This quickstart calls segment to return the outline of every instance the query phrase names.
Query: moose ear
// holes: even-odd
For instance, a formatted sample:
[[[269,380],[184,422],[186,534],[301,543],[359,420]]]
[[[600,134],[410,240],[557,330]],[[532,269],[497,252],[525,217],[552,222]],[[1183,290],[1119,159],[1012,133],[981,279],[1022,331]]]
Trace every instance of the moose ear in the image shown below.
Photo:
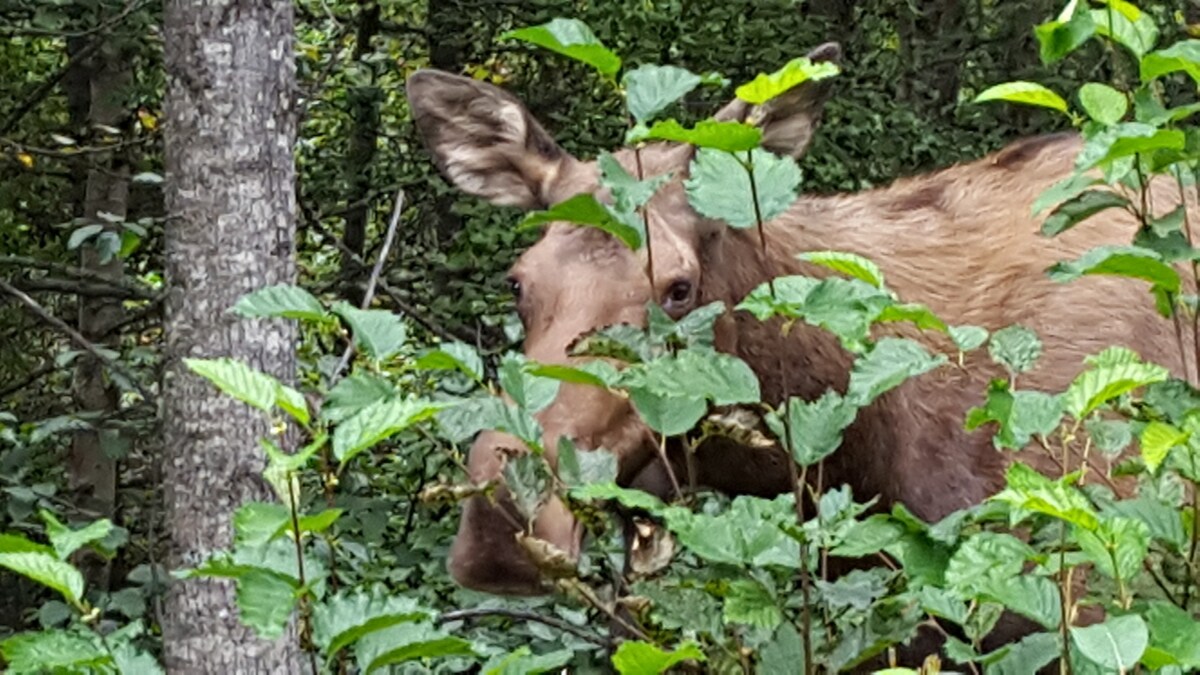
[[[487,199],[494,204],[534,209],[548,207],[552,204],[554,186],[561,175],[578,163],[536,121],[523,104],[510,94],[487,83],[435,70],[419,70],[407,79],[406,92],[417,129],[443,175],[464,192]]]
[[[832,92],[832,79],[806,81],[761,106],[753,106],[739,99],[730,102],[715,115],[718,120],[741,121],[756,124],[763,132],[762,147],[777,154],[798,158],[804,154],[811,142],[824,110],[824,105]],[[838,42],[827,42],[813,49],[806,57],[813,62],[840,62],[842,53]]]

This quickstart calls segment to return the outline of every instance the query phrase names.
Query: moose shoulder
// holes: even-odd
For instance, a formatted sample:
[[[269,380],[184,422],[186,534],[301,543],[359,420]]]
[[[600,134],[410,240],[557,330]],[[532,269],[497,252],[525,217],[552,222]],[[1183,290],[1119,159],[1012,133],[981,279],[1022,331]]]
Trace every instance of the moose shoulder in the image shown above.
[[[754,232],[734,230],[692,211],[682,186],[695,148],[663,143],[641,149],[639,169],[647,176],[671,173],[673,178],[650,200],[645,213],[653,261],[594,229],[552,224],[511,270],[529,358],[545,363],[568,363],[567,347],[581,334],[620,322],[644,325],[646,304],[653,298],[674,318],[715,300],[732,308],[754,288],[776,274],[822,274],[794,257],[804,250],[843,250],[875,260],[902,299],[924,303],[948,322],[996,329],[1018,323],[1038,332],[1045,348],[1037,369],[1024,377],[1025,387],[1061,391],[1081,369],[1084,357],[1110,345],[1124,345],[1184,376],[1173,327],[1157,316],[1143,282],[1094,275],[1065,285],[1047,278],[1046,267],[1102,244],[1128,244],[1138,227],[1131,217],[1115,208],[1053,239],[1041,236],[1030,206],[1044,189],[1070,174],[1081,141],[1072,134],[1025,139],[980,160],[857,194],[803,197],[767,225],[766,253]],[[992,448],[989,431],[965,432],[965,412],[982,402],[988,380],[1001,375],[984,355],[973,355],[961,366],[938,369],[904,383],[864,409],[824,468],[824,485],[850,484],[858,500],[878,495],[882,504],[901,502],[928,521],[981,501],[1000,488],[1006,458]],[[598,188],[598,168],[565,152],[516,98],[494,86],[437,71],[412,74],[407,91],[416,125],[442,173],[460,189],[498,204],[539,209]],[[729,311],[717,324],[717,348],[744,358],[760,378],[764,399],[775,405],[788,395],[814,399],[830,388],[845,391],[851,360],[832,335],[797,325],[780,355],[777,326]],[[627,401],[593,387],[564,384],[554,402],[539,414],[551,462],[559,436],[571,437],[580,448],[604,447],[617,455],[621,483],[661,493],[665,488],[654,437]],[[535,594],[546,588],[516,540],[510,504],[502,492],[494,502],[479,496],[467,502],[449,562],[453,577],[467,587],[503,594]],[[717,114],[724,119],[753,119],[761,126],[765,149],[797,157],[804,153],[818,123],[829,85],[808,81],[758,111],[736,100]],[[784,455],[770,451],[725,446],[700,449],[695,466],[698,484],[735,494],[771,495],[791,490]],[[575,557],[581,546],[581,529],[561,502],[550,501],[535,518],[534,534]],[[481,482],[499,477],[505,451],[522,446],[504,433],[484,432],[469,452],[470,479]],[[1164,213],[1178,203],[1178,193],[1158,185],[1152,202]],[[814,59],[837,58],[838,47],[826,44],[811,53]],[[636,162],[632,150],[615,155],[631,172]],[[889,330],[920,340],[920,335],[895,326]],[[644,270],[653,262],[654,288]]]

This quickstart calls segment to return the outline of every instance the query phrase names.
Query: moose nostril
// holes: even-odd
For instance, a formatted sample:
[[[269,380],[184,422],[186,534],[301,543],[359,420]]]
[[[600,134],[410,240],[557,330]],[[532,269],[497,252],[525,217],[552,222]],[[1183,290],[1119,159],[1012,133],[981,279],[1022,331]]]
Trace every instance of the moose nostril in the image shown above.
[[[520,280],[514,277],[508,277],[506,280],[509,286],[510,290],[514,297],[519,299],[521,295],[522,287]]]

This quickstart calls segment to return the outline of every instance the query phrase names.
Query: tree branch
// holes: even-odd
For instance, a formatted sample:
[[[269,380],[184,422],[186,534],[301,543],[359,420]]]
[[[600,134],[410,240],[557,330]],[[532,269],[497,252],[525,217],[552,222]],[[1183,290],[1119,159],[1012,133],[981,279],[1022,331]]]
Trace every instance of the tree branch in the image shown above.
[[[437,625],[460,620],[469,621],[474,619],[495,616],[525,621],[530,621],[553,627],[576,636],[593,644],[604,647],[609,646],[609,642],[606,638],[558,618],[541,615],[531,611],[494,608],[477,608],[473,609],[454,610],[442,613],[435,621]]]

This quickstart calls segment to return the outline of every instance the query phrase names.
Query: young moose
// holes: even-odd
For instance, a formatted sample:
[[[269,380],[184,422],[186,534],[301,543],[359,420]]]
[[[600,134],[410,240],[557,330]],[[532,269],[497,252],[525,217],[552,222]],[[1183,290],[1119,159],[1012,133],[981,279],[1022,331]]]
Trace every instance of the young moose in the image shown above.
[[[1048,279],[1045,269],[1099,244],[1129,244],[1137,225],[1128,215],[1113,209],[1053,239],[1041,236],[1030,205],[1044,189],[1070,174],[1081,141],[1072,134],[1025,139],[983,159],[859,194],[801,198],[766,226],[766,255],[754,230],[735,230],[692,211],[682,186],[695,148],[670,142],[642,148],[640,167],[646,177],[672,172],[673,177],[648,204],[645,215],[652,244],[654,287],[649,287],[646,247],[634,253],[602,231],[565,224],[551,225],[510,271],[529,358],[546,363],[569,363],[568,346],[584,333],[616,323],[644,324],[646,304],[653,298],[674,319],[715,300],[731,308],[772,275],[824,273],[794,257],[803,250],[847,250],[875,260],[902,299],[926,304],[949,323],[978,325],[994,330],[1017,323],[1037,331],[1045,345],[1037,370],[1023,378],[1023,386],[1057,392],[1082,369],[1084,357],[1112,344],[1127,346],[1185,376],[1171,322],[1157,316],[1144,283],[1112,277],[1088,277],[1065,285]],[[824,485],[849,484],[858,500],[878,495],[883,505],[899,502],[931,522],[983,500],[1000,488],[1006,458],[992,448],[990,430],[964,431],[967,410],[982,403],[988,380],[1002,375],[984,353],[974,353],[961,368],[943,367],[909,381],[864,409],[824,468]],[[441,172],[460,189],[498,204],[539,210],[583,192],[598,192],[598,167],[567,154],[513,96],[491,85],[441,72],[420,71],[407,80],[413,118]],[[760,378],[764,400],[776,405],[788,395],[813,400],[832,387],[845,392],[851,359],[832,335],[804,324],[793,327],[781,360],[779,327],[730,310],[717,324],[717,348],[743,358]],[[590,386],[563,384],[556,400],[539,415],[551,462],[559,436],[571,437],[580,448],[606,448],[618,456],[621,483],[668,495],[653,436],[627,401]],[[494,503],[480,496],[467,501],[448,567],[463,586],[501,594],[546,593],[538,573],[516,541],[503,494]],[[830,85],[810,80],[756,111],[736,99],[717,114],[720,119],[757,120],[766,150],[799,158],[810,144]],[[791,491],[783,453],[726,445],[698,449],[696,484],[729,493],[768,496]],[[573,556],[579,553],[582,531],[562,502],[552,501],[536,516],[533,533]],[[502,450],[522,446],[504,433],[486,432],[478,437],[469,454],[470,479],[479,483],[501,476]],[[824,44],[809,55],[815,60],[837,59],[838,45]],[[1162,189],[1153,201],[1166,211],[1179,201]],[[632,150],[615,155],[636,176]],[[894,333],[927,340],[913,331],[892,325]]]

